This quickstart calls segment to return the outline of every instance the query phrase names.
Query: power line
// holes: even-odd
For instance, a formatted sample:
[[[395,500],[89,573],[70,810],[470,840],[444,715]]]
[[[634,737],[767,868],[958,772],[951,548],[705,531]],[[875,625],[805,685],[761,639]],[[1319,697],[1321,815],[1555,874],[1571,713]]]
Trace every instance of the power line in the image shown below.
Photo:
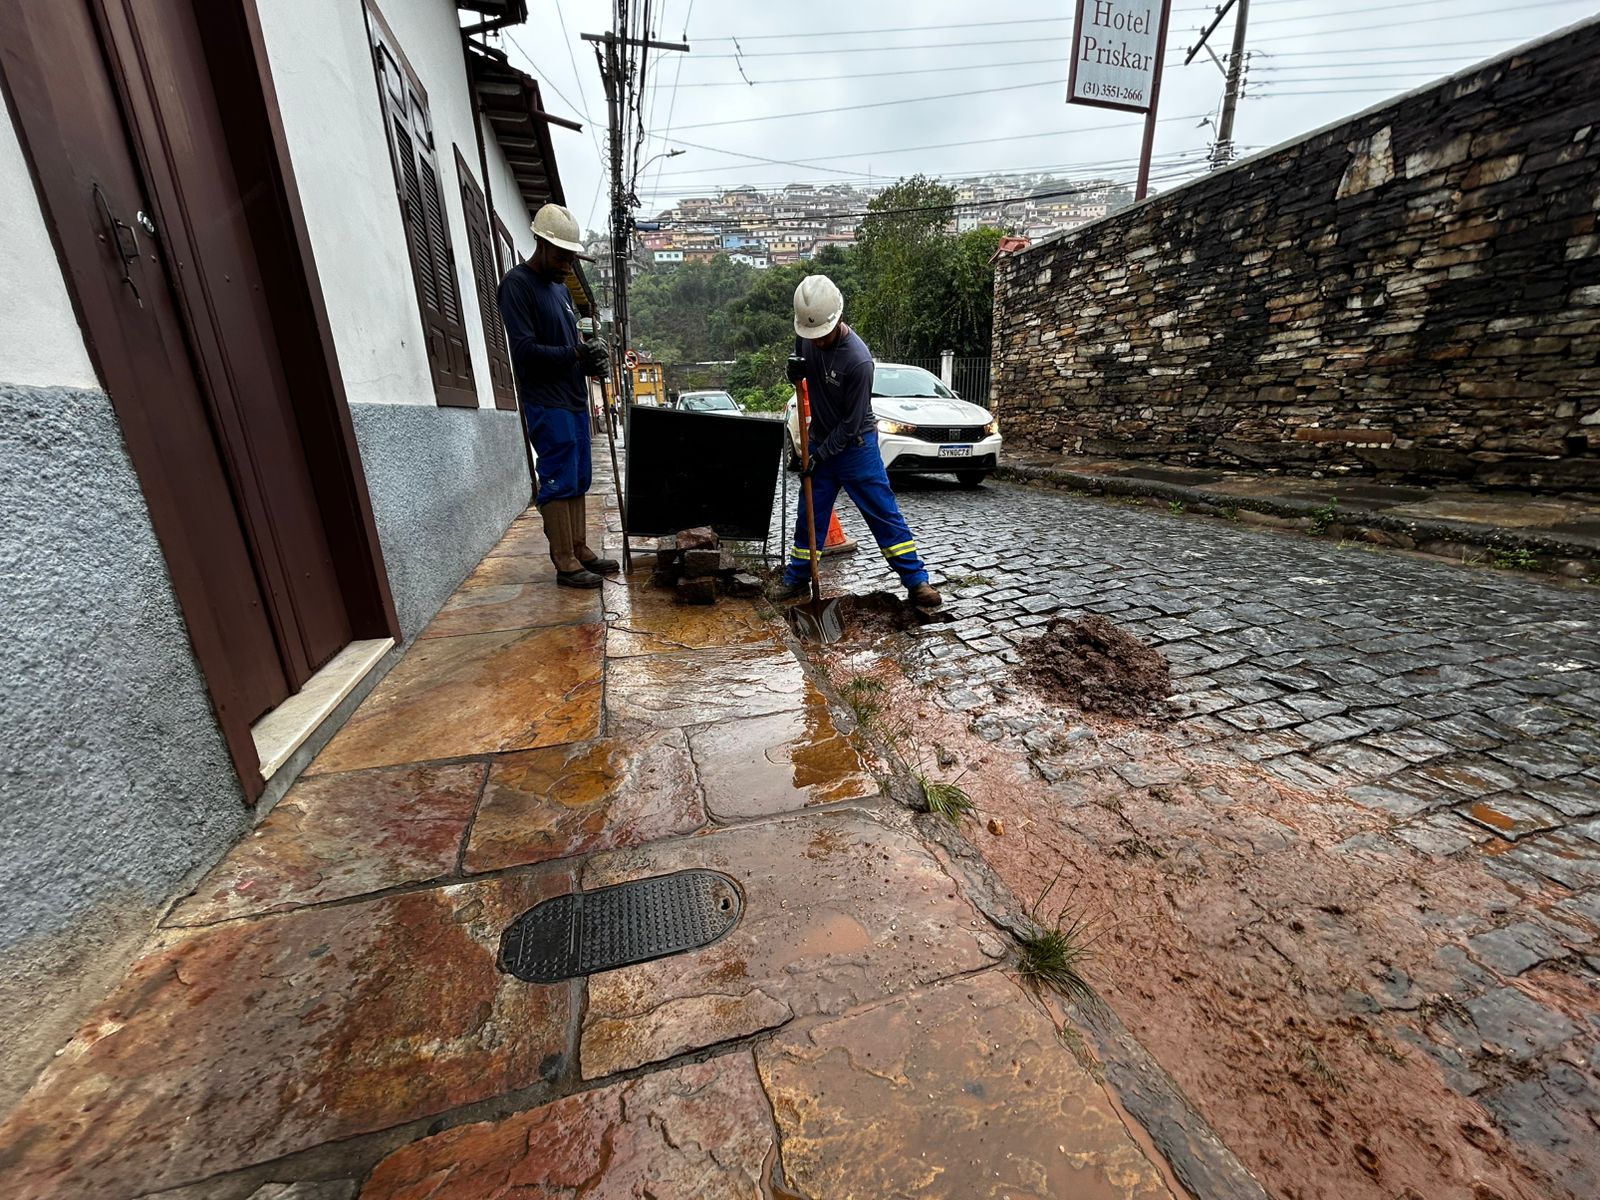
[[[1004,85],[999,87],[867,103],[823,109],[740,117],[732,119],[681,126],[680,129],[701,129],[814,116],[951,99],[1052,86],[1065,86],[1068,81],[1064,79],[1052,79],[1023,84]]]
[[[673,138],[675,142],[711,152],[728,154],[783,165],[826,170],[816,164],[854,158],[885,156],[904,153],[946,149],[1013,141],[1031,140],[1043,137],[1070,137],[1082,134],[1127,129],[1125,122],[1088,126],[1073,130],[1061,130],[989,137],[953,142],[844,153],[799,160],[785,160],[766,158]],[[1158,124],[1197,120],[1206,117],[1206,112],[1158,118]],[[664,173],[668,175],[698,174],[724,169],[715,167]]]
[[[540,69],[508,29],[504,31],[508,42],[513,46],[532,69],[535,78],[542,83],[547,84],[555,94],[569,109],[577,117],[581,117],[586,125],[592,125],[585,109],[573,103],[550,79],[547,73]]]
[[[1476,17],[1493,16],[1505,10],[1501,7],[1464,13],[1453,13],[1373,24],[1335,28],[1314,31],[1317,36],[1333,36],[1345,33],[1357,33],[1446,22],[1453,24]],[[1585,2],[1589,0],[1540,0],[1540,2],[1519,4],[1517,11],[1521,12]],[[1312,35],[1307,33],[1282,35],[1260,39],[1265,42],[1296,40]],[[1452,43],[1432,43],[1432,45],[1447,45]]]
[[[1060,55],[1045,59],[951,65],[903,70],[873,72],[873,78],[878,79],[889,77],[930,74],[945,74],[955,71],[998,69],[1008,70],[1018,67],[1037,65],[1061,66]],[[744,88],[799,83],[860,81],[861,74],[841,75],[800,77],[787,77],[775,79],[762,79],[747,83],[744,79],[690,83],[681,86],[698,88],[717,87],[737,87]]]
[[[561,26],[562,37],[568,51],[570,65],[584,106],[582,110],[585,122],[591,135],[591,140],[596,152],[597,158],[603,162],[604,158],[592,118],[588,115],[586,91],[583,86],[581,73],[577,68],[572,40],[566,29],[560,5],[556,4],[556,8]],[[529,57],[528,61],[532,66],[532,61]]]
[[[884,53],[936,49],[964,49],[970,46],[1039,44],[1041,37],[995,39],[980,41],[969,40],[862,47],[832,47],[699,55],[702,61],[734,58],[779,57],[824,54]],[[1455,23],[1461,20],[1498,14],[1503,8],[1497,7],[1464,13],[1454,12],[1403,20],[1316,30],[1318,37],[1447,22]],[[1518,12],[1584,3],[1588,0],[1536,0],[1519,5]],[[902,31],[970,28],[970,26],[907,27]],[[1290,34],[1260,40],[1267,41],[1297,40],[1309,34]],[[1340,11],[1330,15],[1337,17],[1349,11],[1392,11],[1393,4],[1378,8]],[[1036,20],[1061,22],[1072,18],[1042,18]],[[1307,16],[1277,20],[1313,19]],[[1011,22],[990,22],[995,25]]]
[[[1104,183],[1097,181],[1097,186],[1085,186],[1054,191],[994,198],[978,201],[957,201],[947,204],[908,206],[890,208],[807,214],[808,220],[836,220],[933,212],[942,212],[975,207],[1000,206],[1028,201],[1060,198],[1104,190]],[[734,223],[725,218],[687,218],[668,222],[675,227],[690,225],[722,225]],[[742,226],[747,227],[759,224],[792,224],[791,218],[757,218],[737,222]]]
[[[1385,53],[1393,52],[1396,48],[1392,46],[1376,46],[1372,47],[1330,47],[1317,50],[1297,51],[1252,51],[1270,59],[1285,58],[1322,57],[1339,55]],[[1480,38],[1450,42],[1430,42],[1428,48],[1453,47],[1492,47],[1506,44],[1506,39],[1484,39]]]
[[[931,49],[963,49],[970,46],[1001,45],[1037,45],[1040,39],[1036,37],[977,41],[968,41],[886,46],[858,47],[836,47],[794,50],[745,52],[741,55],[731,54],[710,54],[698,56],[702,61],[721,59],[765,57],[786,57],[802,55],[829,54],[878,53]]]
[[[971,30],[972,23],[961,23],[851,30],[845,29],[814,30],[802,32],[765,34],[737,35],[737,40],[745,42],[766,40],[832,38],[840,36],[866,36],[887,33],[918,32],[952,30]],[[987,26],[1053,24],[1071,22],[1073,17],[988,20],[983,23]],[[734,36],[702,39],[708,42],[730,42],[736,40]]]
[[[1292,71],[1354,69],[1381,66],[1398,66],[1411,65],[1432,67],[1461,63],[1466,56],[1458,55],[1451,57],[1416,59],[1349,61],[1322,61],[1299,64],[1275,64],[1270,61],[1252,64],[1250,69],[1254,73]]]
[[[673,85],[670,95],[665,138],[670,138],[675,110],[675,106],[681,79],[682,69],[685,56],[679,55],[677,59]],[[688,32],[692,17],[695,0],[690,0],[683,24],[681,40],[688,43]],[[663,153],[656,175],[656,184],[659,188],[663,168],[668,155]]]
[[[1313,13],[1261,18],[1256,24],[1277,24],[1294,23],[1375,12],[1392,12],[1396,6],[1394,2],[1358,8],[1340,8],[1332,13]],[[1443,5],[1456,6],[1460,0],[1410,0],[1405,6],[1406,11]],[[1500,7],[1462,14],[1454,12],[1427,19],[1432,20],[1454,20],[1461,16],[1493,15],[1506,10]],[[1531,8],[1549,7],[1560,3],[1577,3],[1583,0],[1544,0],[1544,3],[1521,4],[1517,6],[1519,11]]]
[[[975,168],[938,172],[934,177],[948,183],[962,183],[968,181],[987,181],[1025,176],[1059,176],[1065,174],[1086,174],[1123,168],[1137,164],[1137,157],[1005,167]],[[749,184],[732,187],[726,185],[708,187],[703,184],[682,184],[661,189],[650,194],[658,203],[662,198],[687,197],[699,193],[714,193],[722,195],[753,195],[777,198],[796,186],[806,186],[814,191],[835,188],[863,190],[859,185],[869,179],[865,172],[857,172],[848,180],[832,179],[820,180],[789,179],[781,183]],[[1206,147],[1193,148],[1165,152],[1156,156],[1156,160],[1172,165],[1205,156]]]

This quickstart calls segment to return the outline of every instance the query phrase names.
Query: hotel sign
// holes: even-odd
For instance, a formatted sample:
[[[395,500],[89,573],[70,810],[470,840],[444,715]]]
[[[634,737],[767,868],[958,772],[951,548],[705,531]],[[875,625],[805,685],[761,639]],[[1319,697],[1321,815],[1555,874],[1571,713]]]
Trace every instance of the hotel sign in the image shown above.
[[[1142,113],[1151,111],[1159,88],[1164,37],[1171,0],[1077,0],[1069,83],[1068,102]]]

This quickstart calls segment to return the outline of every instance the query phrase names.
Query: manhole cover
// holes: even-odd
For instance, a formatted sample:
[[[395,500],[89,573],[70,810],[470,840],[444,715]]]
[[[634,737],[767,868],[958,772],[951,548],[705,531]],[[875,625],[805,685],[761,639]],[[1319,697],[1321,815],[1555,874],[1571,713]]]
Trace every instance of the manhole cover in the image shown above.
[[[527,982],[549,983],[650,960],[707,946],[731,930],[742,914],[742,895],[733,880],[717,871],[690,870],[557,897],[543,902],[519,916],[502,934],[499,969]]]

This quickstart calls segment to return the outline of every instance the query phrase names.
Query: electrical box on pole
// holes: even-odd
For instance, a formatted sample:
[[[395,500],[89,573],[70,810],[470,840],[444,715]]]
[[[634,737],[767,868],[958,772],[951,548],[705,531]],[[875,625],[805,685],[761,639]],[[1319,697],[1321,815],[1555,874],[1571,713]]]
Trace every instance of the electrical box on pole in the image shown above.
[[[1143,199],[1147,195],[1171,0],[1077,0],[1067,102],[1145,114],[1146,118],[1135,199]]]

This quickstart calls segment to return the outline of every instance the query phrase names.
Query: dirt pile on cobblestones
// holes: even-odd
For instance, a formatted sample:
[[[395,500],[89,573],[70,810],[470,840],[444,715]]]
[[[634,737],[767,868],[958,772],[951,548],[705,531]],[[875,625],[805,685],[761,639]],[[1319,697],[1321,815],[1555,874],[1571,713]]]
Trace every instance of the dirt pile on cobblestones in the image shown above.
[[[1043,635],[1023,647],[1022,673],[1055,697],[1084,711],[1124,717],[1141,717],[1165,711],[1173,688],[1168,662],[1159,652],[1099,614],[1091,614],[1078,620],[1061,617],[1050,620]]]

